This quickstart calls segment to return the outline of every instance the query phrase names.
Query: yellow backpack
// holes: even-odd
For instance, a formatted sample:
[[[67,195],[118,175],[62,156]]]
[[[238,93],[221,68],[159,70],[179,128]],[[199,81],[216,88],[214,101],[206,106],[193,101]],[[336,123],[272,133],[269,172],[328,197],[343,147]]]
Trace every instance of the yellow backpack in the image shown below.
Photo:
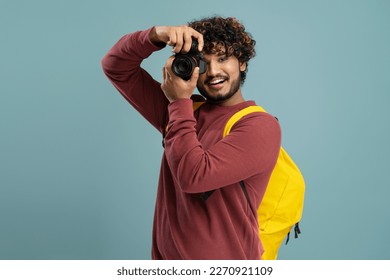
[[[302,216],[304,201],[305,184],[304,179],[299,169],[282,146],[279,155],[276,164],[272,173],[265,193],[261,203],[257,211],[259,226],[259,234],[264,248],[264,252],[262,256],[262,260],[275,260],[278,255],[278,251],[285,237],[287,237],[286,244],[287,244],[292,227],[294,227],[295,235],[296,239],[300,233],[299,222]],[[266,112],[261,106],[249,106],[234,114],[228,121],[223,132],[223,137],[227,136],[235,123],[248,114],[256,112]],[[252,206],[246,191],[243,181],[240,183],[246,197],[252,209]],[[205,102],[194,102],[194,110],[195,110]],[[212,193],[208,193],[206,198]]]

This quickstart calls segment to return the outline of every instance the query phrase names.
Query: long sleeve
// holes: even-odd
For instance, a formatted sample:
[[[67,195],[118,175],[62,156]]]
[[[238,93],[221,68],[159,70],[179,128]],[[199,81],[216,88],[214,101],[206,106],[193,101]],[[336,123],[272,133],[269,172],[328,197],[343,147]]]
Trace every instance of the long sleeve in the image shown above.
[[[153,79],[141,66],[142,61],[161,48],[156,46],[150,41],[149,36],[151,29],[143,31],[139,31],[123,36],[108,52],[103,58],[101,63],[105,74],[116,88],[133,107],[155,127],[161,132],[165,124],[165,118],[168,102],[160,87],[160,83]]]
[[[255,175],[270,171],[276,163],[281,143],[281,134],[280,127],[276,119],[267,113],[255,113],[245,117],[236,124],[230,134],[207,149],[203,148],[197,137],[196,130],[196,121],[193,114],[191,101],[182,99],[169,104],[169,119],[168,132],[165,139],[165,152],[167,160],[173,175],[183,191],[189,193],[198,193],[230,185]]]
[[[220,106],[206,102],[194,113],[192,99],[181,99],[169,103],[161,89],[161,85],[150,76],[141,66],[142,61],[160,48],[149,40],[150,30],[140,31],[123,36],[108,52],[102,60],[103,70],[111,82],[130,104],[161,132],[165,134],[164,142],[165,146],[160,171],[154,216],[152,253],[153,259],[260,259],[263,249],[258,234],[258,224],[250,209],[238,182],[244,180],[247,187],[247,191],[253,205],[259,205],[265,190],[280,149],[281,135],[279,124],[271,115],[264,113],[254,113],[244,117],[234,125],[228,136],[222,138],[223,128],[230,116],[249,105],[255,105],[255,101],[247,101],[231,106]],[[218,189],[207,201],[202,200],[197,193]]]

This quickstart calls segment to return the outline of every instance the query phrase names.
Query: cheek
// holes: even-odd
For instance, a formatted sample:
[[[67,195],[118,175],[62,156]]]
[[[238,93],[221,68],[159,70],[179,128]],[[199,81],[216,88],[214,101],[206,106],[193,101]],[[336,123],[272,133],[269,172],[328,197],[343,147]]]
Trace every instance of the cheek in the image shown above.
[[[240,61],[236,60],[234,61],[230,61],[228,65],[227,63],[225,66],[225,70],[227,74],[228,73],[232,78],[237,78],[240,74],[242,67],[239,62]]]
[[[197,82],[197,86],[202,85],[204,83],[206,76],[205,74],[201,74],[198,79]]]
[[[228,70],[228,72],[231,78],[235,80],[236,79],[240,76],[240,67],[237,67],[237,65],[234,65],[234,67],[230,67]]]

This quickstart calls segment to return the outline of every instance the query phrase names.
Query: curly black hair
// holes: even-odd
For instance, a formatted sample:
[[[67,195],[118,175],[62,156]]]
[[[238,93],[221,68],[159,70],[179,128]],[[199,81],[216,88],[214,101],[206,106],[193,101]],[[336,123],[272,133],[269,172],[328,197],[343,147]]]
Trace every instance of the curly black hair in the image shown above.
[[[255,56],[255,47],[256,41],[252,38],[251,34],[246,31],[244,25],[235,18],[233,17],[224,18],[219,16],[209,17],[189,22],[188,25],[196,30],[203,35],[204,42],[205,44],[203,49],[205,53],[212,54],[225,54],[229,56],[233,55],[237,58],[239,62],[247,64],[246,70],[241,72],[241,83],[243,84],[246,77],[248,66],[248,61]]]

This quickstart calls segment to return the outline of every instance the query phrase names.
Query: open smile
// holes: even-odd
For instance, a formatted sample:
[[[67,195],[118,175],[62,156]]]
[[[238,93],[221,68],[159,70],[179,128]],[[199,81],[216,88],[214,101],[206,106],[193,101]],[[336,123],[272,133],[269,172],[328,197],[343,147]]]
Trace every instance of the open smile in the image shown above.
[[[215,89],[219,89],[223,87],[225,83],[228,79],[224,77],[216,77],[218,78],[213,78],[209,81],[206,82],[206,85],[210,88]]]

